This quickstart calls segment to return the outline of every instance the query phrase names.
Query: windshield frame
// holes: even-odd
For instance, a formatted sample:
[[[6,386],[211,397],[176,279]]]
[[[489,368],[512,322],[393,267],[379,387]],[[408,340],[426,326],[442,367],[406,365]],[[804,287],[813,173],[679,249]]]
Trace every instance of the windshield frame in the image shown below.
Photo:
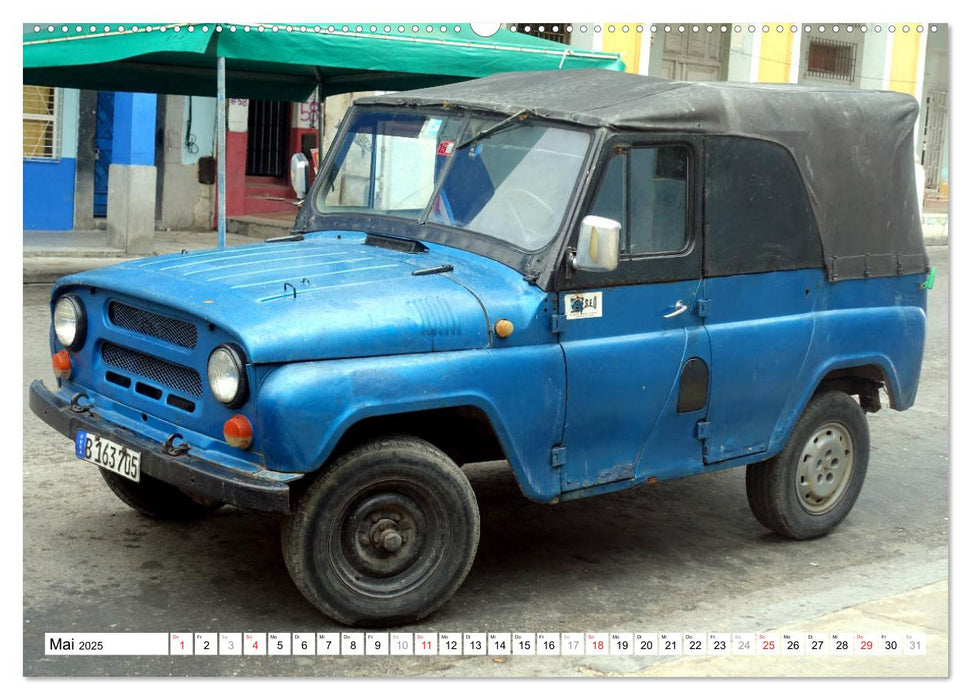
[[[293,231],[307,233],[317,230],[340,229],[387,234],[437,243],[483,255],[520,270],[528,277],[538,277],[536,269],[540,261],[548,262],[549,255],[558,253],[562,240],[573,224],[581,195],[587,186],[603,139],[602,130],[573,123],[541,118],[531,114],[526,119],[532,123],[559,129],[581,132],[588,136],[587,146],[560,221],[548,242],[538,249],[528,250],[506,240],[467,228],[380,212],[348,212],[322,211],[316,207],[320,191],[340,155],[341,147],[360,111],[398,112],[436,117],[462,117],[461,136],[468,139],[470,125],[476,117],[503,120],[510,116],[500,112],[463,108],[430,107],[366,106],[353,105],[347,112],[320,167],[319,173],[298,215]],[[452,160],[436,181],[436,191],[446,176]]]

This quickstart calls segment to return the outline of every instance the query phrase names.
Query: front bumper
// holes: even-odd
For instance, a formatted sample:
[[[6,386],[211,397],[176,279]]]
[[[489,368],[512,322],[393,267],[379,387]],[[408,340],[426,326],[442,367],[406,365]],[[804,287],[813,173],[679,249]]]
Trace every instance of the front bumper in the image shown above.
[[[80,407],[76,410],[66,401],[52,392],[38,379],[31,383],[29,401],[30,409],[46,423],[73,441],[79,429],[89,431],[141,452],[141,469],[144,473],[193,495],[254,510],[283,513],[290,513],[290,485],[304,475],[260,471],[248,472],[193,457],[191,452],[176,456],[163,452],[163,446],[132,431],[109,422],[88,409]]]

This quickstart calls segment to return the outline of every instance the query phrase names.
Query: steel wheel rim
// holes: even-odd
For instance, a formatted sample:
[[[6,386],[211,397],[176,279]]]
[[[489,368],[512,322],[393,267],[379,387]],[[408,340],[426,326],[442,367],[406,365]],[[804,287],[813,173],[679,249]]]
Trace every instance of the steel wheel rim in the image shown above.
[[[416,589],[430,577],[448,555],[450,528],[444,503],[434,492],[418,482],[396,478],[375,483],[347,500],[324,546],[318,550],[318,555],[327,559],[343,585],[355,593],[377,598],[397,597]]]
[[[824,514],[835,507],[846,491],[854,468],[854,448],[852,439],[846,427],[839,422],[827,422],[815,430],[805,444],[799,455],[797,469],[795,488],[799,504],[807,512],[814,515]]]

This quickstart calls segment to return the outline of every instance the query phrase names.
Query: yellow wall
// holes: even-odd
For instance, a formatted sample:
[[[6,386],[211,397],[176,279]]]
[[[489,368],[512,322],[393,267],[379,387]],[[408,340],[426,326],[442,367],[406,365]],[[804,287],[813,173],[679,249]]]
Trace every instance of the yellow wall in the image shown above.
[[[788,83],[790,74],[794,40],[790,24],[782,24],[783,32],[777,32],[778,23],[768,23],[770,31],[762,34],[759,56],[758,82],[779,83]]]
[[[642,33],[636,31],[637,24],[619,24],[604,25],[602,50],[608,52],[618,52],[625,65],[625,72],[639,73]],[[609,26],[615,27],[613,32],[608,31]],[[626,25],[628,32],[622,31]]]
[[[909,32],[903,32],[904,24],[897,24],[896,30],[891,39],[893,43],[888,90],[907,93],[916,96],[917,82],[917,70],[919,61],[920,41],[921,36],[916,30],[917,24],[909,25]]]

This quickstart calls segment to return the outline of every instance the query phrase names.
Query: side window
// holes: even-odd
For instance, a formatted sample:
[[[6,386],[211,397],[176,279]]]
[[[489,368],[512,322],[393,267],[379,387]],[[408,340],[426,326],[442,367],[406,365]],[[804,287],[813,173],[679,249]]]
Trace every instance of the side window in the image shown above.
[[[704,268],[706,276],[718,276],[822,267],[822,250],[815,219],[802,177],[792,156],[779,144],[748,138],[721,136],[708,138],[705,189],[705,227],[706,233]]]
[[[626,235],[627,225],[626,206],[626,183],[627,155],[626,153],[611,156],[598,189],[596,198],[588,213],[594,215],[605,217],[619,222],[622,227],[622,235]],[[621,246],[622,250],[624,246],[623,240]]]
[[[588,213],[613,219],[621,223],[622,229],[621,254],[628,257],[682,251],[687,241],[686,209],[688,196],[688,148],[678,145],[652,147],[634,147],[612,156],[604,172],[595,200]]]
[[[630,194],[631,212],[627,252],[636,255],[678,251],[684,248],[687,239],[686,218],[688,152],[683,146],[664,146],[656,148],[632,148],[630,152]]]

